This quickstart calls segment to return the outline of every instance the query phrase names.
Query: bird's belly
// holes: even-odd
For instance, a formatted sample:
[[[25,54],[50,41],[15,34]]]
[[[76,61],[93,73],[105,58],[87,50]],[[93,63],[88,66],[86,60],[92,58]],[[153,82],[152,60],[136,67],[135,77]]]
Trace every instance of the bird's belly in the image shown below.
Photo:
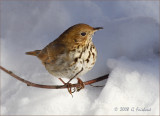
[[[76,51],[75,51],[68,53],[70,54],[65,54],[59,57],[59,61],[58,59],[54,64],[46,64],[46,68],[50,74],[51,73],[54,76],[58,78],[69,78],[69,79],[74,77],[75,76],[77,77],[86,73],[93,68],[94,64],[95,64],[96,60],[97,53],[95,48],[92,46],[88,46],[90,47],[82,52]],[[67,58],[68,56],[69,58],[69,59]],[[90,48],[91,47],[93,48]],[[69,60],[66,60],[67,59]]]

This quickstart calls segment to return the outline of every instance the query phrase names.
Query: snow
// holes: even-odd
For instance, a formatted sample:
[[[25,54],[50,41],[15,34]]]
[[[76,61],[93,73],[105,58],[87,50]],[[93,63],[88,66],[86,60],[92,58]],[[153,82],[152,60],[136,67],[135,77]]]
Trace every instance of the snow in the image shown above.
[[[105,28],[99,31],[94,35],[93,40],[98,51],[98,59],[93,69],[89,72],[80,78],[85,81],[110,73],[108,80],[96,83],[93,85],[106,85],[102,88],[96,88],[89,86],[79,92],[74,92],[73,97],[65,90],[54,90],[29,87],[13,78],[1,71],[1,115],[82,115],[159,115],[159,57],[160,53],[159,49],[159,1],[99,1],[47,1],[43,0],[39,1],[29,1],[25,0],[21,1],[7,1],[3,0],[0,7],[1,13],[0,21],[1,25],[1,65],[5,67],[23,78],[36,83],[57,85],[62,83],[47,72],[44,67],[38,59],[32,56],[25,55],[26,51],[41,49],[61,34],[64,30],[73,25],[79,23],[85,23],[97,27],[101,26]],[[77,81],[74,79],[73,83]],[[126,111],[119,111],[121,110],[128,110]]]

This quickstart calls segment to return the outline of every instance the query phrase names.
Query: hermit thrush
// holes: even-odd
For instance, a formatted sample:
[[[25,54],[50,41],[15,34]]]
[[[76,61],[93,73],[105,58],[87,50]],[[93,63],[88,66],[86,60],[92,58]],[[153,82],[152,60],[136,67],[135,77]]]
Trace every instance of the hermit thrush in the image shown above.
[[[81,88],[78,89],[78,91],[83,88],[85,88],[83,82],[77,77],[84,74],[93,68],[94,65],[96,61],[97,56],[97,52],[95,47],[92,41],[92,37],[97,30],[102,29],[104,29],[102,27],[98,27],[94,28],[86,24],[76,24],[65,31],[56,39],[45,47],[45,48],[41,50],[37,50],[29,52],[26,52],[27,55],[32,55],[36,56],[41,60],[47,71],[55,77],[59,78],[64,84],[72,85],[69,82],[74,78],[78,78],[78,83],[81,84]],[[70,79],[69,80],[66,84],[61,78],[64,78],[63,77]],[[71,88],[68,88],[70,95],[71,93]]]

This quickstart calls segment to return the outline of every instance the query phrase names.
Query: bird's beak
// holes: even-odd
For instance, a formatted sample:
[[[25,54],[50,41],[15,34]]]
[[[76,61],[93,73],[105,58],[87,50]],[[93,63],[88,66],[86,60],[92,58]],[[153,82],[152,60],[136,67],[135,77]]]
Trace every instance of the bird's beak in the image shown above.
[[[97,31],[101,29],[103,29],[103,27],[94,27],[93,30]]]

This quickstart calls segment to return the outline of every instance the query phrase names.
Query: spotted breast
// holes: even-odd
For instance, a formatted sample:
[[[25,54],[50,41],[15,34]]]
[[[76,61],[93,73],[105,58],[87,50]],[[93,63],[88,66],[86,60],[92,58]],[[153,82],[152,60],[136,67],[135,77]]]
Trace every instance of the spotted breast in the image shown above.
[[[56,77],[59,78],[63,77],[68,78],[70,79],[76,75],[76,77],[77,77],[86,73],[93,68],[94,65],[96,61],[97,55],[97,51],[93,43],[91,42],[90,42],[85,46],[80,46],[80,45],[76,48],[71,51],[68,52],[70,53],[65,52],[65,53],[58,56],[59,57],[57,58],[61,60],[57,60],[54,64],[54,67],[51,63],[47,64],[46,62],[45,66],[46,68],[49,72],[50,73]]]

